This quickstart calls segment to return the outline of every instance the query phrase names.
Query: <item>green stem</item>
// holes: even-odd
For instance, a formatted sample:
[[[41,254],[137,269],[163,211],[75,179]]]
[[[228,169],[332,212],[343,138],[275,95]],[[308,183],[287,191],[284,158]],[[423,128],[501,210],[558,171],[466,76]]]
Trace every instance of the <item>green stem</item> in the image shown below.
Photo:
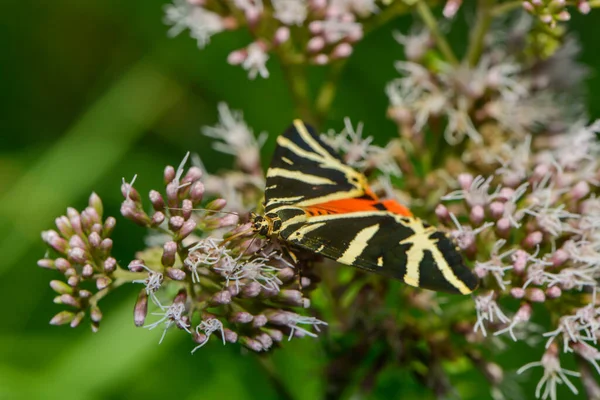
[[[337,91],[337,85],[342,74],[343,69],[346,63],[346,60],[340,60],[330,65],[328,77],[324,83],[321,86],[318,93],[315,104],[316,122],[317,126],[320,126],[325,120],[330,110]]]
[[[436,20],[427,3],[423,0],[420,0],[416,3],[417,11],[423,21],[433,36],[439,50],[449,63],[456,66],[460,63],[454,54],[449,44],[444,36],[440,31]]]
[[[293,63],[288,61],[285,56],[280,53],[281,64],[285,79],[290,91],[294,104],[296,116],[309,123],[315,123],[317,119],[311,105],[311,100],[309,94],[308,83],[305,66]]]
[[[484,46],[484,40],[486,35],[490,28],[493,17],[492,13],[494,0],[479,0],[477,10],[477,18],[475,27],[472,31],[466,58],[469,66],[474,66],[479,62]]]
[[[505,15],[507,13],[512,11],[523,7],[523,1],[519,0],[515,1],[513,1],[505,3],[499,4],[491,8],[490,13],[493,17],[497,17]]]

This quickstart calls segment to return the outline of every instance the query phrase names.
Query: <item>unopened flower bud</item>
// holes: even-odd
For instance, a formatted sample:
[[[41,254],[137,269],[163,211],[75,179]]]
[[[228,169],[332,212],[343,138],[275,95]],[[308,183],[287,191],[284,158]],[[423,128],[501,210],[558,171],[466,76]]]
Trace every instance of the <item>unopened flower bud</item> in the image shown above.
[[[313,62],[317,65],[325,65],[329,62],[329,58],[327,55],[323,54],[319,54],[314,57]]]
[[[42,239],[51,247],[58,252],[63,254],[66,253],[68,246],[68,242],[63,238],[59,236],[57,232],[50,230],[42,232]]]
[[[243,336],[239,338],[239,342],[244,346],[251,350],[256,352],[260,352],[264,349],[262,345],[258,340],[252,339],[246,336]]]
[[[106,276],[100,276],[96,281],[96,286],[98,290],[102,290],[108,287],[112,282],[112,280]]]
[[[144,271],[144,263],[142,260],[134,259],[129,263],[128,268],[131,272],[140,272]]]
[[[231,343],[236,343],[238,339],[238,334],[235,332],[227,328],[224,328],[223,331],[223,335],[225,339],[226,342]]]
[[[88,279],[88,278],[92,277],[92,276],[94,272],[93,267],[89,264],[85,264],[82,269],[82,270],[81,274],[84,279]]]
[[[174,265],[177,253],[177,244],[173,241],[167,241],[163,246],[163,253],[161,257],[161,262],[164,267],[169,267]]]
[[[276,342],[281,342],[284,336],[282,332],[280,330],[276,329],[265,329],[263,328],[268,335]]]
[[[167,199],[167,203],[169,207],[174,208],[178,208],[179,194],[179,186],[177,182],[173,181],[167,185],[165,191],[166,191]]]
[[[103,206],[101,198],[94,192],[92,192],[88,200],[88,203],[89,207],[92,207],[100,218],[103,214]]]
[[[146,291],[147,290],[143,289],[139,292],[137,300],[134,307],[134,322],[135,326],[139,327],[144,325],[145,319],[147,314],[148,300],[148,296]]]
[[[525,295],[525,290],[521,288],[517,287],[513,288],[511,288],[510,291],[511,296],[517,299],[520,299],[524,297]]]
[[[181,240],[185,238],[191,234],[195,229],[197,225],[196,221],[192,219],[188,219],[190,220],[185,221],[183,225],[179,231],[178,231],[176,236],[175,239],[177,240]]]
[[[504,203],[497,201],[493,201],[489,206],[490,213],[493,218],[497,219],[501,218],[504,213],[505,207]]]
[[[440,222],[446,222],[450,220],[450,214],[448,208],[442,204],[438,204],[435,209],[435,213]]]
[[[543,239],[543,235],[542,232],[538,231],[534,231],[534,232],[529,233],[523,241],[523,246],[527,248],[533,248],[541,243]]]
[[[163,174],[164,184],[166,185],[170,183],[174,179],[176,175],[176,171],[174,167],[172,166],[166,166]]]
[[[121,185],[121,192],[124,198],[130,200],[135,203],[139,203],[141,202],[141,198],[138,191],[129,183],[126,182]]]
[[[198,204],[202,201],[205,190],[204,184],[200,181],[195,181],[190,188],[189,197],[191,201],[194,206]]]
[[[300,280],[300,287],[303,288],[307,288],[311,283],[311,279],[307,277],[302,277]]]
[[[241,294],[245,297],[255,297],[259,295],[261,291],[261,285],[257,282],[253,281],[243,287],[242,290]]]
[[[79,276],[70,276],[67,281],[68,285],[72,287],[76,287],[79,284],[80,280]]]
[[[513,270],[518,274],[520,274],[524,272],[529,256],[529,254],[523,250],[521,249],[517,249],[511,256],[511,258],[513,262]]]
[[[75,315],[73,319],[70,323],[70,327],[73,328],[78,327],[81,322],[85,316],[85,312],[84,311],[80,311]]]
[[[316,36],[311,38],[308,42],[306,47],[307,51],[311,53],[315,53],[320,51],[324,48],[325,44],[325,41],[323,37],[319,36]]]
[[[332,50],[331,57],[333,59],[342,59],[347,58],[351,55],[353,51],[353,46],[348,43],[343,42],[339,44]]]
[[[547,299],[543,290],[539,288],[531,288],[526,290],[526,295],[529,300],[533,302],[537,302],[539,303],[543,302]]]
[[[60,296],[60,300],[61,304],[63,304],[71,306],[75,308],[80,308],[81,304],[80,303],[75,297],[70,294],[61,294]]]
[[[88,247],[87,246],[84,240],[79,236],[75,235],[70,238],[68,242],[70,247],[73,248],[78,248],[85,249]]]
[[[267,324],[268,320],[266,316],[261,314],[257,315],[255,315],[252,322],[252,326],[255,328],[259,328],[262,327]]]
[[[92,306],[90,312],[90,317],[93,322],[99,322],[101,321],[103,316],[101,310],[96,306]]]
[[[78,291],[78,296],[83,299],[89,299],[91,296],[92,298],[92,292],[91,292],[88,290],[83,289]]]
[[[55,223],[59,232],[60,232],[63,237],[69,237],[73,235],[75,233],[70,223],[70,221],[66,216],[62,216],[55,219]]]
[[[202,178],[203,174],[203,173],[202,169],[196,166],[191,166],[188,170],[185,175],[181,181],[182,184],[195,182]]]
[[[256,340],[261,343],[262,346],[264,350],[267,350],[272,347],[273,343],[272,339],[269,335],[265,333],[258,334],[260,335],[255,336],[255,340]]]
[[[68,311],[62,311],[57,314],[50,320],[49,324],[57,326],[60,325],[66,324],[71,322],[75,316],[75,313]]]
[[[106,255],[110,254],[110,253],[112,249],[113,243],[112,239],[108,238],[104,239],[103,239],[100,244],[100,248]]]
[[[301,292],[297,290],[283,289],[278,293],[277,298],[283,302],[295,306],[301,306],[302,302],[303,296]]]
[[[108,217],[104,222],[103,228],[103,232],[102,237],[107,237],[111,235],[113,231],[116,224],[116,219],[113,217]]]
[[[176,232],[180,230],[183,226],[186,221],[185,221],[183,217],[179,216],[174,216],[170,217],[168,222],[169,228],[171,231]]]
[[[70,262],[64,258],[57,258],[55,261],[55,265],[58,270],[62,273],[65,273],[68,269],[72,268],[72,266]]]
[[[485,216],[485,212],[482,206],[478,205],[476,205],[472,207],[472,208],[469,216],[470,220],[473,224],[478,225],[484,220]]]
[[[296,274],[295,270],[289,267],[284,267],[278,271],[277,277],[284,283],[286,283],[292,280],[296,275]]]
[[[228,290],[224,290],[214,294],[210,300],[212,304],[219,305],[223,305],[231,303],[231,294]]]
[[[91,247],[95,248],[99,247],[102,240],[99,234],[95,232],[92,232],[88,237],[88,241]]]
[[[239,215],[235,214],[228,214],[223,217],[219,219],[219,223],[218,226],[219,228],[237,225],[239,220]]]
[[[462,173],[458,176],[457,180],[462,190],[469,190],[474,179],[473,175],[466,173]]]
[[[290,31],[288,27],[282,26],[277,29],[275,33],[273,42],[274,46],[277,46],[288,41],[290,37]]]
[[[585,181],[580,181],[572,188],[570,192],[570,196],[575,200],[580,200],[586,196],[590,193],[590,189],[589,184]]]
[[[227,57],[227,63],[231,65],[239,65],[243,63],[246,60],[247,56],[247,50],[245,49],[237,49],[239,50],[232,51]]]
[[[159,192],[155,190],[151,190],[149,193],[149,198],[153,208],[156,211],[164,211],[165,204],[164,200],[162,196]]]
[[[78,264],[85,264],[88,260],[86,253],[83,248],[77,247],[68,250],[67,255],[69,259],[70,260]]]
[[[42,268],[49,269],[56,269],[55,262],[54,260],[50,259],[41,259],[37,261],[37,265]]]
[[[186,272],[181,269],[169,267],[167,267],[165,272],[168,277],[173,280],[180,281],[184,280],[186,277]]]
[[[545,293],[547,297],[552,299],[560,297],[562,294],[562,290],[557,286],[553,286],[548,288],[547,288]]]
[[[206,209],[209,210],[216,211],[220,211],[226,206],[227,202],[225,199],[219,198],[210,202],[206,205]]]
[[[237,312],[232,315],[231,316],[229,320],[233,323],[238,323],[245,324],[251,322],[254,318],[252,314],[246,312],[240,311],[242,312]]]
[[[62,281],[57,280],[53,280],[51,281],[50,282],[50,286],[53,290],[59,294],[72,294],[73,292],[73,288],[66,283]]]
[[[180,289],[176,295],[173,300],[173,303],[185,303],[187,300],[187,290],[183,289]],[[214,316],[206,316],[203,318],[214,318]]]
[[[569,259],[569,255],[568,252],[562,249],[558,249],[553,253],[551,257],[552,264],[555,268],[561,265]]]
[[[117,266],[117,262],[115,258],[114,257],[110,257],[105,260],[103,265],[104,271],[105,273],[110,274],[115,271]]]

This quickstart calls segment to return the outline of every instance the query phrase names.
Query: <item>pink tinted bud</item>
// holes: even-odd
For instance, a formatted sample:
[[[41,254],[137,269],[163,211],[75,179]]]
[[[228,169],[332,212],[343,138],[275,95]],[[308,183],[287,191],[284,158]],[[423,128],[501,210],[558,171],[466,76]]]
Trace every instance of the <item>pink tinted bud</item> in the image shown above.
[[[533,173],[533,177],[535,180],[539,180],[545,176],[550,172],[550,168],[548,165],[544,164],[538,164],[534,169]]]
[[[277,29],[274,36],[274,45],[279,45],[288,41],[290,37],[290,31],[288,27],[282,26]]]
[[[97,306],[93,306],[91,309],[90,314],[90,319],[94,322],[99,322],[101,321],[103,316],[101,311]]]
[[[80,304],[78,300],[73,296],[70,294],[64,294],[60,295],[60,300],[61,304],[63,304],[71,306],[76,308],[80,308]]]
[[[277,276],[283,283],[288,282],[294,278],[296,274],[295,270],[289,267],[286,267],[279,270]]]
[[[191,219],[187,220],[187,222],[186,220],[181,229],[177,232],[176,239],[179,240],[186,238],[188,236],[195,230],[197,223],[195,220]]]
[[[483,266],[479,264],[477,264],[473,270],[477,276],[481,279],[485,278],[488,274],[489,273],[488,269]]]
[[[203,197],[205,190],[204,184],[200,181],[195,181],[192,185],[190,189],[189,196],[191,200],[193,205],[196,205],[200,203],[203,198]]]
[[[231,343],[236,343],[238,339],[238,334],[231,330],[227,328],[224,328],[223,331],[224,337],[226,342]]]
[[[176,171],[174,167],[172,166],[166,166],[164,171],[163,174],[164,183],[165,185],[170,183],[171,182],[172,182],[176,175]]]
[[[471,210],[469,216],[470,220],[473,224],[478,225],[482,222],[485,216],[485,213],[483,207],[479,205],[475,205]]]
[[[112,239],[108,238],[105,239],[101,241],[99,248],[106,254],[108,254],[110,253],[112,249],[113,243]]]
[[[153,214],[151,220],[151,225],[156,227],[157,226],[163,223],[165,219],[165,214],[162,212],[158,211]]]
[[[542,232],[538,231],[534,231],[534,232],[529,233],[523,241],[523,243],[524,247],[529,248],[533,248],[541,243],[543,239],[543,235]]]
[[[257,8],[259,7],[249,7],[245,9],[245,13],[246,21],[247,19],[249,25],[252,26],[256,24],[260,18],[261,14],[259,9]]]
[[[515,273],[520,274],[524,272],[529,256],[529,254],[523,250],[519,249],[513,253],[511,257],[513,262],[513,269]]]
[[[70,238],[68,242],[69,242],[69,246],[72,248],[78,248],[85,249],[87,246],[83,239],[80,236],[76,235]]]
[[[323,37],[319,36],[317,36],[310,39],[307,44],[307,50],[312,53],[314,53],[318,52],[323,49],[325,45],[325,41]]]
[[[73,319],[70,324],[70,327],[73,328],[77,327],[81,322],[83,319],[85,315],[85,312],[81,311],[82,312],[77,313]]]
[[[261,333],[255,337],[256,340],[260,342],[263,347],[264,350],[267,350],[272,347],[273,343],[272,339],[269,335],[265,333]]]
[[[568,252],[562,249],[558,249],[553,253],[551,258],[552,264],[555,268],[556,267],[561,265],[569,259],[569,255]]]
[[[467,190],[471,188],[470,187],[474,179],[473,175],[466,173],[462,173],[458,176],[457,180],[460,186],[463,190]]]
[[[110,235],[114,229],[116,224],[116,219],[113,217],[108,217],[105,221],[103,227],[103,232],[102,236],[105,237],[110,236]]]
[[[152,205],[155,211],[163,211],[165,205],[164,200],[162,196],[159,192],[155,190],[151,190],[149,193],[149,198]]]
[[[137,300],[134,307],[134,322],[135,326],[139,327],[144,325],[145,319],[147,314],[148,300],[148,296],[146,291],[147,290],[143,289],[139,292]]]
[[[173,216],[171,217],[170,217],[168,222],[169,228],[170,230],[175,232],[182,228],[185,222],[186,222],[183,217],[179,216]]]
[[[219,225],[217,226],[221,227],[234,226],[238,224],[239,220],[239,215],[235,214],[226,214],[225,216],[219,219]]]
[[[274,329],[265,329],[266,333],[276,342],[281,342],[283,339],[283,334],[280,330]]]
[[[585,181],[579,181],[573,188],[570,193],[573,199],[578,200],[582,199],[583,198],[588,195],[590,191],[590,187],[588,183]]]
[[[327,55],[323,54],[317,54],[319,55],[315,56],[313,60],[315,64],[320,65],[324,65],[328,63],[329,61],[329,59]]]
[[[557,286],[552,286],[547,289],[546,292],[545,291],[547,297],[552,299],[560,297],[562,294],[562,290]]]
[[[529,321],[531,317],[532,313],[532,308],[530,304],[529,303],[525,303],[518,309],[515,315],[515,319],[517,319],[520,321]]]
[[[254,316],[254,318],[252,322],[252,326],[255,328],[259,328],[262,327],[267,324],[268,320],[266,316],[261,314]]]
[[[112,282],[113,281],[109,278],[105,276],[100,276],[96,281],[96,286],[98,290],[102,290],[108,287]]]
[[[181,281],[185,279],[186,278],[186,274],[183,270],[175,268],[169,267],[167,267],[165,272],[168,277],[176,281]]]
[[[506,187],[505,187],[500,190],[498,198],[503,200],[506,201],[512,198],[515,192],[514,189]]]
[[[528,299],[533,302],[537,302],[539,303],[543,302],[547,299],[543,290],[539,288],[530,288],[532,289],[527,289],[526,294]]]
[[[557,19],[560,21],[568,21],[571,19],[571,15],[570,14],[567,10],[563,10],[557,15]]]
[[[88,298],[92,297],[92,292],[91,292],[87,290],[79,290],[78,295],[81,298],[86,299],[90,299]]]
[[[501,218],[497,221],[496,226],[496,231],[500,237],[504,238],[508,237],[509,233],[510,233],[511,225],[510,220],[507,218]]]
[[[228,290],[225,290],[218,292],[213,295],[210,301],[214,304],[217,305],[223,305],[231,303],[231,294]]]
[[[309,24],[309,30],[313,35],[317,35],[323,32],[324,28],[323,21],[314,21]]]
[[[65,216],[61,216],[61,217],[55,219],[55,223],[58,229],[62,236],[66,237],[70,237],[74,234],[74,230],[73,230],[69,219]]]
[[[521,288],[512,288],[510,291],[511,296],[517,299],[520,299],[524,297],[525,295],[525,290]]]
[[[263,350],[262,344],[258,341],[244,336],[239,339],[240,343],[249,349],[256,352],[259,352]]]
[[[71,322],[75,316],[76,315],[72,312],[66,311],[62,311],[57,314],[51,319],[49,323],[56,326],[66,324]]]
[[[85,264],[87,260],[86,252],[81,248],[80,249],[79,247],[68,250],[67,254],[69,259],[73,262],[80,264]]]
[[[261,291],[261,285],[257,282],[253,281],[243,287],[242,290],[242,295],[245,297],[255,297],[259,295]]]
[[[140,272],[144,271],[144,262],[141,260],[134,259],[129,263],[128,268],[131,272]]]
[[[228,55],[227,59],[227,62],[231,65],[239,65],[243,63],[246,60],[247,56],[247,51],[244,49],[241,49],[233,51]]]
[[[55,265],[58,270],[62,273],[64,273],[69,269],[72,267],[71,263],[67,260],[64,258],[57,258],[55,261]]]
[[[227,205],[227,201],[225,199],[219,198],[212,201],[206,205],[206,209],[214,211],[220,211]]]
[[[302,300],[303,296],[301,292],[297,290],[285,289],[280,291],[277,297],[277,298],[285,303],[296,306],[300,306],[302,304]]]
[[[73,292],[73,288],[68,285],[67,283],[57,280],[53,280],[51,281],[50,282],[50,286],[53,290],[59,294],[72,294]]]
[[[497,219],[501,218],[504,213],[505,207],[504,203],[498,201],[494,201],[489,205],[489,209],[491,214],[493,218]]]
[[[116,269],[117,263],[115,258],[111,257],[109,257],[104,261],[103,266],[105,273],[109,274],[115,271]]]
[[[591,11],[591,7],[588,1],[584,0],[582,0],[578,2],[577,7],[580,13],[584,14],[585,15],[590,13]]]
[[[448,0],[445,5],[443,10],[443,14],[445,18],[449,19],[453,18],[456,14],[461,5],[462,1],[463,0]]]
[[[450,217],[450,215],[449,211],[446,206],[442,204],[438,204],[435,209],[435,213],[438,218],[441,222],[445,222],[449,221]]]
[[[196,166],[191,166],[193,167],[190,167],[181,181],[181,184],[190,183],[197,181],[202,178],[203,174],[203,173],[202,169]]]
[[[90,264],[86,264],[82,269],[82,274],[81,272],[82,277],[86,279],[91,277],[93,274],[93,268]]]
[[[252,322],[253,318],[252,314],[251,314],[247,312],[236,312],[229,318],[230,322],[235,323],[239,323],[244,324]]]
[[[341,43],[335,47],[332,52],[331,57],[333,59],[340,59],[347,58],[351,55],[353,51],[353,47],[348,43]]]
[[[552,24],[553,20],[552,16],[549,14],[545,14],[540,16],[540,20],[546,24]]]
[[[310,278],[306,277],[302,277],[300,281],[301,288],[305,288],[309,286],[310,286],[311,282]]]
[[[173,241],[167,241],[163,246],[163,253],[161,259],[162,266],[169,267],[174,265],[177,252],[177,244]]]
[[[49,269],[56,269],[56,268],[54,260],[50,259],[41,259],[37,261],[37,265],[42,268]]]

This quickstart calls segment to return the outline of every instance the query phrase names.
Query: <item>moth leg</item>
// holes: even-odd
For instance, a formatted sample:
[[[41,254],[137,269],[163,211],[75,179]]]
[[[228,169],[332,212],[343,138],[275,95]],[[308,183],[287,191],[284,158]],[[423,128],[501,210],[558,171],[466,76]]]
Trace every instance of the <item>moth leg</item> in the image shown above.
[[[302,264],[299,259],[294,252],[290,247],[286,245],[281,246],[286,255],[291,259],[293,264],[294,264],[294,268],[297,272],[296,274],[297,286],[298,284],[298,288],[302,293]]]

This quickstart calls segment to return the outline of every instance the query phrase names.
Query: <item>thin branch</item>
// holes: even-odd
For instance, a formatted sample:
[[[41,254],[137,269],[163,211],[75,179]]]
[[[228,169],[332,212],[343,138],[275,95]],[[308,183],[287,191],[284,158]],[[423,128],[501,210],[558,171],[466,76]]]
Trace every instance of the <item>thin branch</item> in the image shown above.
[[[477,15],[476,24],[471,35],[466,58],[468,65],[475,66],[479,62],[484,46],[485,37],[489,30],[493,19],[493,15],[492,13],[494,0],[479,0],[477,10]]]
[[[439,50],[446,59],[446,61],[453,65],[458,65],[459,63],[444,35],[441,32],[434,16],[426,2],[424,0],[420,0],[416,3],[417,11],[424,23],[431,33]]]

